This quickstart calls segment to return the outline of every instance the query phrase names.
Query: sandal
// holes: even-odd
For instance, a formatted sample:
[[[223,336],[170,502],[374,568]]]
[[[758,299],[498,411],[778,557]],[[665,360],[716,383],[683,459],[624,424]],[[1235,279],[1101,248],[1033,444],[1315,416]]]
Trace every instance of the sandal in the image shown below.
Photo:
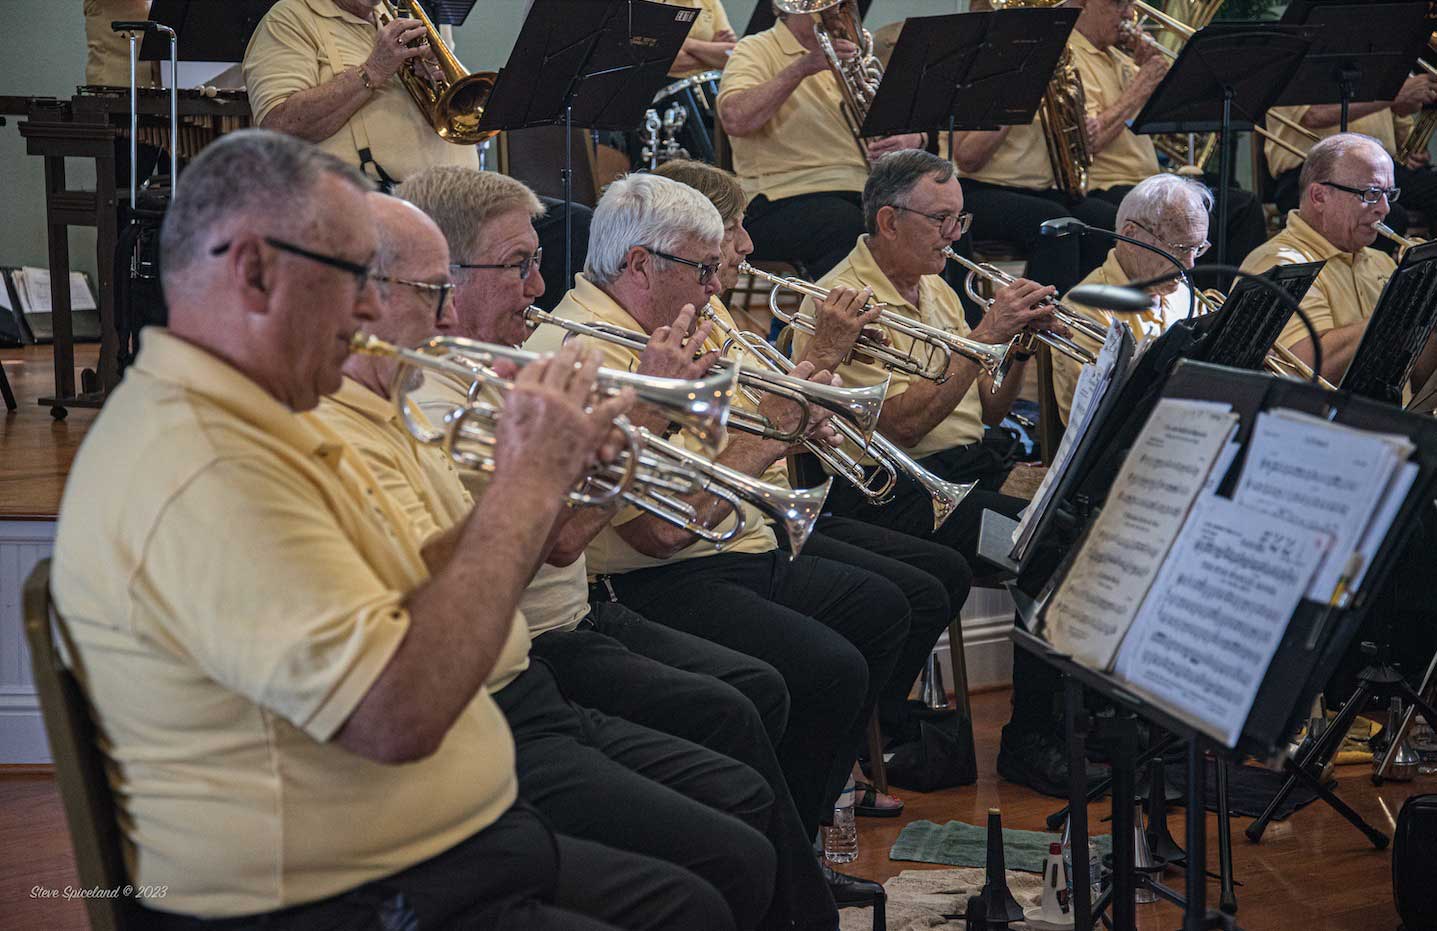
[[[879,792],[871,783],[857,781],[855,785],[857,792],[855,807],[855,815],[867,817],[891,818],[899,816],[904,808],[904,801],[888,794]]]

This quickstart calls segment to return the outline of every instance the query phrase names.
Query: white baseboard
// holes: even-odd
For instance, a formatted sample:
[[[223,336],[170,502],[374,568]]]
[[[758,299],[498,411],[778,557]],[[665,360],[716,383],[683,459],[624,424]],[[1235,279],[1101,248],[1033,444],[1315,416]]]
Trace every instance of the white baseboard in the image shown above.
[[[51,759],[30,667],[30,659],[24,633],[22,598],[23,583],[37,562],[51,555],[55,524],[47,521],[0,521],[0,764],[25,764],[48,763]]]
[[[969,689],[1011,685],[1012,652],[1013,646],[1009,636],[1013,624],[1014,608],[1011,598],[1005,590],[976,589],[971,592],[962,612],[962,627]],[[946,629],[934,649],[942,669],[945,687],[952,689],[954,681]]]

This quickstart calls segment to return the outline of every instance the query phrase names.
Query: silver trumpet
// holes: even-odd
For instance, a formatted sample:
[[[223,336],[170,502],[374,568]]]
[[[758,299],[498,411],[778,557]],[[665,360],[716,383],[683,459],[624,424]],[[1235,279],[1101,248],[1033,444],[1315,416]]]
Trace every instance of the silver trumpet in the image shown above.
[[[722,361],[713,371],[736,377],[738,386],[781,396],[799,406],[799,425],[791,429],[781,428],[769,418],[756,412],[735,408],[729,414],[727,423],[734,428],[767,438],[795,444],[803,441],[809,426],[808,404],[819,406],[848,421],[866,437],[876,429],[888,383],[860,388],[837,388],[772,371],[748,370]],[[524,314],[531,327],[547,324],[558,327],[576,336],[598,339],[641,352],[646,348],[649,338],[645,333],[599,322],[587,323],[563,319],[531,305]]]
[[[1008,367],[1008,346],[979,342],[922,322],[891,309],[885,304],[870,302],[863,308],[883,307],[876,322],[894,332],[909,337],[912,342],[908,351],[900,350],[867,333],[860,334],[854,345],[854,351],[874,359],[886,368],[905,373],[941,384],[947,380],[950,359],[955,353],[974,362],[991,376],[994,389],[1000,386]],[[830,290],[795,277],[776,275],[743,262],[738,271],[771,283],[770,308],[779,321],[800,331],[814,333],[817,324],[812,316],[796,312],[789,314],[779,306],[777,298],[780,289],[787,289],[822,302],[828,298]],[[920,354],[919,345],[927,348]]]
[[[989,263],[976,263],[956,253],[952,247],[942,250],[945,257],[966,269],[968,273],[964,283],[964,290],[975,303],[986,308],[991,307],[994,301],[984,297],[976,290],[976,279],[981,277],[998,287],[1010,285],[1017,279]],[[1041,342],[1083,364],[1090,364],[1096,361],[1096,356],[1071,339],[1051,331],[1022,332],[1012,339],[1017,352],[1028,353],[1035,348],[1034,341]],[[1043,302],[1052,306],[1056,319],[1069,328],[1101,342],[1106,338],[1106,328],[1085,316],[1067,307],[1054,297]]]
[[[870,477],[856,458],[842,449],[815,442],[805,442],[805,446],[834,473],[848,481],[873,505],[882,505],[890,501],[899,470],[904,472],[924,489],[932,501],[935,531],[947,520],[977,483],[958,484],[944,480],[923,467],[900,447],[877,432],[865,437],[843,421],[833,420],[834,428],[846,442],[865,451],[876,461],[877,469]],[[782,372],[791,371],[795,364],[770,344],[753,334],[730,327],[707,305],[702,312],[726,336],[725,351],[732,344],[761,364]]]

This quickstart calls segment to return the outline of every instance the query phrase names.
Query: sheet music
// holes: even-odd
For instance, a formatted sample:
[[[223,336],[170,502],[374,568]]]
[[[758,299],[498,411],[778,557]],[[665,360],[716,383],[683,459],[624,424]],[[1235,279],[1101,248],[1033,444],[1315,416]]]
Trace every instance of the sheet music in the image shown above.
[[[1214,409],[1213,403],[1165,398],[1159,401],[1124,462],[1105,505],[1086,536],[1047,608],[1048,639],[1056,648],[1095,668],[1108,668],[1218,456],[1237,426],[1238,416],[1229,410]]]
[[[1414,462],[1404,462],[1389,484],[1364,533],[1357,550],[1360,565],[1350,582],[1350,589],[1355,590],[1359,589],[1373,560],[1419,472],[1419,465]]]
[[[10,300],[8,288],[4,280],[0,280],[0,309],[7,310],[13,310]],[[0,279],[9,273],[0,269]]]
[[[1138,692],[1228,746],[1235,746],[1269,665],[1290,620],[1333,538],[1328,534],[1305,529],[1285,519],[1255,511],[1222,497],[1204,496],[1183,529],[1119,651],[1115,672]]]
[[[1248,448],[1247,461],[1232,498],[1236,503],[1333,536],[1333,545],[1313,579],[1306,597],[1325,603],[1332,597],[1350,557],[1357,551],[1364,533],[1399,466],[1407,459],[1413,448],[1408,438],[1362,431],[1289,410],[1260,412]],[[1373,531],[1385,535],[1385,525]]]
[[[14,278],[24,313],[52,313],[50,286],[51,282],[48,269],[27,266],[14,273]],[[70,298],[72,311],[85,310],[95,310],[97,306],[84,275],[79,272],[70,272]]]
[[[1110,322],[1103,346],[1095,362],[1082,368],[1070,410],[1069,424],[1051,463],[1012,535],[1014,546],[1009,555],[1012,560],[1021,562],[1026,555],[1041,514],[1046,510],[1060,478],[1089,427],[1092,419],[1113,382],[1113,374],[1123,343],[1123,329],[1128,325],[1120,322]]]

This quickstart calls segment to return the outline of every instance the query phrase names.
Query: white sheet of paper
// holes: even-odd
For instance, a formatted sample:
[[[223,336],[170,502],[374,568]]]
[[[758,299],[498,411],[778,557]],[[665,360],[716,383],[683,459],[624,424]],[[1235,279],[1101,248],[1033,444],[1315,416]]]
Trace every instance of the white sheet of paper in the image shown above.
[[[1118,654],[1115,673],[1138,692],[1231,748],[1236,744],[1275,651],[1332,538],[1328,534],[1308,530],[1285,519],[1254,511],[1222,497],[1205,496],[1192,514],[1144,602]]]
[[[1236,440],[1230,440],[1224,447],[1210,472],[1201,493],[1206,496],[1214,493],[1236,458],[1242,447]]]
[[[1108,668],[1218,456],[1235,429],[1239,418],[1229,410],[1215,410],[1210,402],[1190,402],[1174,399],[1160,399],[1124,462],[1105,505],[1088,532],[1067,573],[1051,599],[1046,613],[1048,638],[1054,646],[1093,668]]]
[[[24,309],[30,313],[48,313],[52,311],[50,288],[50,275],[47,269],[27,266],[21,269],[23,282],[29,306]],[[83,274],[79,272],[70,272],[70,297],[72,310],[95,310],[97,306]]]
[[[1418,463],[1407,462],[1402,465],[1389,483],[1380,503],[1374,510],[1357,549],[1360,565],[1349,585],[1351,591],[1360,587],[1375,556],[1419,472]]]
[[[4,280],[0,280],[0,309],[13,310],[9,295],[9,290]],[[4,272],[0,272],[0,277],[9,273]]]
[[[1365,530],[1393,476],[1413,447],[1406,438],[1365,432],[1292,411],[1261,412],[1249,441],[1243,471],[1232,497],[1240,505],[1282,517],[1299,526],[1331,534],[1333,542],[1307,593],[1310,600],[1329,601],[1352,554],[1357,551]]]

